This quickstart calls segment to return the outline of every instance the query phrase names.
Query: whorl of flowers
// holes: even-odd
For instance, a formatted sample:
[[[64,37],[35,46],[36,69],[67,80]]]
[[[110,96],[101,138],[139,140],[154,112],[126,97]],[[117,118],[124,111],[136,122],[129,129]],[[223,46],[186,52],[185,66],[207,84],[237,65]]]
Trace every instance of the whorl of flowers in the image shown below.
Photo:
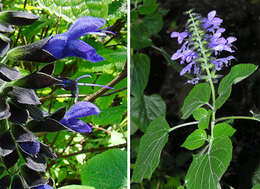
[[[180,75],[184,75],[186,73],[193,73],[195,76],[195,78],[187,82],[189,83],[196,84],[200,79],[207,78],[203,75],[206,71],[208,76],[209,73],[213,79],[218,77],[214,72],[221,70],[224,66],[228,66],[230,60],[234,59],[234,56],[230,56],[222,57],[221,52],[225,51],[230,53],[234,52],[232,43],[238,39],[232,36],[225,38],[222,35],[226,30],[219,25],[224,21],[216,16],[216,11],[214,10],[208,13],[207,18],[202,18],[200,14],[195,13],[191,10],[186,12],[189,17],[187,22],[186,27],[184,32],[171,32],[171,38],[177,38],[178,44],[182,44],[181,48],[177,50],[177,52],[172,55],[171,59],[176,60],[180,59],[180,64],[187,64],[180,73]]]

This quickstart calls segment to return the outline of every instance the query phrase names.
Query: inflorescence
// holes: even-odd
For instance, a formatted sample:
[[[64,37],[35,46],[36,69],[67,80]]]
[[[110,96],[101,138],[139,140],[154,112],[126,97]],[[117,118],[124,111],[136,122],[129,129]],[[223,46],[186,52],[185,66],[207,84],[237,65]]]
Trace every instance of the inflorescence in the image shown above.
[[[225,38],[221,35],[225,32],[225,29],[219,26],[224,21],[216,16],[216,11],[214,10],[208,13],[207,18],[202,18],[200,14],[195,13],[191,10],[186,12],[189,17],[187,22],[186,27],[184,32],[171,32],[171,38],[177,38],[178,44],[182,44],[181,48],[177,50],[177,52],[172,55],[171,59],[174,60],[181,59],[180,64],[187,64],[180,73],[180,75],[184,75],[186,73],[193,73],[195,76],[195,78],[187,82],[189,83],[196,84],[199,80],[208,78],[204,75],[205,71],[209,74],[210,72],[212,78],[214,79],[218,77],[214,72],[221,70],[224,66],[228,66],[230,60],[234,59],[234,56],[220,57],[221,52],[225,51],[230,53],[234,53],[233,47],[232,43],[238,39],[232,36]]]

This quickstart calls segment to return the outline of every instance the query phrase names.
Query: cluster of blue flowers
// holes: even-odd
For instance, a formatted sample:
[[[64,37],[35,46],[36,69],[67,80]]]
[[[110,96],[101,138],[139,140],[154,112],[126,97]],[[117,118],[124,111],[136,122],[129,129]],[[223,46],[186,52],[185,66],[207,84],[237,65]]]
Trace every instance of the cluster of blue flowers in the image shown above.
[[[234,53],[232,42],[236,41],[236,38],[232,36],[225,38],[221,35],[225,32],[225,29],[220,26],[223,21],[221,18],[216,17],[216,10],[209,12],[206,18],[201,17],[200,15],[191,11],[187,12],[189,18],[184,32],[171,32],[171,38],[177,38],[178,44],[182,44],[181,48],[177,52],[172,55],[171,59],[176,60],[180,59],[180,64],[187,64],[180,73],[180,75],[184,75],[186,73],[193,73],[195,76],[195,78],[187,82],[189,83],[196,84],[199,80],[203,78],[202,74],[203,74],[206,65],[210,69],[218,71],[229,64],[230,60],[234,59],[234,56],[220,57],[221,52],[225,51],[230,53]]]
[[[87,75],[83,75],[74,80],[67,78],[57,78],[52,75],[54,68],[54,64],[48,64],[38,71],[22,78],[20,72],[1,63],[0,66],[0,84],[4,86],[0,92],[0,125],[5,126],[0,134],[0,155],[6,169],[13,167],[18,161],[20,154],[25,161],[25,165],[21,166],[19,174],[3,176],[0,180],[0,188],[18,188],[47,189],[54,189],[49,182],[40,174],[46,171],[46,158],[57,158],[55,154],[50,147],[40,142],[33,133],[36,132],[55,132],[65,130],[82,133],[88,133],[92,131],[92,126],[79,119],[80,118],[92,115],[98,115],[100,112],[99,108],[93,103],[82,101],[78,103],[79,85],[104,87],[110,89],[111,87],[95,84],[83,83],[79,83],[79,79],[91,76]],[[86,59],[91,62],[96,62],[104,60],[102,56],[98,55],[95,49],[86,43],[77,38],[87,34],[105,35],[112,32],[100,29],[105,23],[104,19],[92,17],[82,17],[75,21],[67,32],[55,35],[31,44],[14,48],[7,53],[8,44],[0,50],[0,54],[7,54],[7,58],[15,60],[24,60],[44,62],[52,62],[56,60],[70,56],[75,56]],[[70,91],[75,98],[76,104],[72,105],[68,111],[64,107],[51,114],[44,113],[38,107],[40,102],[34,90],[53,85],[54,84]],[[10,85],[5,84],[12,81]]]

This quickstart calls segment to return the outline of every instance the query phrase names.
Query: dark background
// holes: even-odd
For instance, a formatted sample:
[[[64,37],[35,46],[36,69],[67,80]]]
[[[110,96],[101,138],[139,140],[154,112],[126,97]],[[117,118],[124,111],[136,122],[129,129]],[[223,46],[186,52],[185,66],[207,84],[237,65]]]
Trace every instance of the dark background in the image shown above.
[[[153,41],[156,46],[165,49],[169,54],[173,54],[179,47],[176,39],[170,39],[170,32],[175,31],[180,32],[184,30],[186,19],[183,13],[192,8],[204,17],[212,10],[217,10],[217,16],[223,19],[222,27],[226,29],[224,36],[235,36],[238,40],[234,43],[236,51],[233,55],[237,58],[230,64],[247,63],[260,64],[260,0],[254,0],[160,0],[160,7],[168,11],[164,16],[164,26],[159,35],[153,37]],[[238,120],[231,124],[237,131],[232,138],[233,148],[233,156],[231,164],[222,179],[221,184],[224,189],[229,185],[237,189],[248,189],[252,187],[252,178],[260,162],[260,123],[254,121]],[[185,97],[192,87],[186,83],[186,78],[180,76],[164,58],[159,52],[152,48],[148,48],[144,50],[150,57],[151,61],[151,70],[149,82],[145,92],[148,95],[156,93],[161,95],[167,104],[167,120],[171,127],[183,122],[180,118],[180,111]],[[227,102],[217,113],[217,117],[232,115],[246,115],[250,116],[249,110],[260,111],[260,70],[258,69],[251,77],[236,85],[233,88],[231,96]],[[169,141],[163,151],[160,165],[152,177],[160,177],[164,179],[162,175],[176,176],[185,174],[192,160],[191,152],[180,147],[188,135],[192,132],[193,128],[186,127],[185,129],[180,129],[173,133],[169,137]],[[221,74],[227,74],[230,68],[225,68]],[[172,27],[174,20],[177,24]],[[255,178],[254,183],[256,182],[257,178]]]

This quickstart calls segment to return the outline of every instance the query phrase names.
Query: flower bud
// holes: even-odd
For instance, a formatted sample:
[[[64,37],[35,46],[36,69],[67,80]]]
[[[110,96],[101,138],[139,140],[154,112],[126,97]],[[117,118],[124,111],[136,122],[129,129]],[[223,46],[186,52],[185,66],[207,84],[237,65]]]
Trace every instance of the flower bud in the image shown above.
[[[35,15],[34,14],[20,11],[3,11],[5,12],[0,12],[0,22],[6,23],[8,24],[20,26],[25,25],[29,25],[33,23],[38,19],[39,19],[39,16]]]

